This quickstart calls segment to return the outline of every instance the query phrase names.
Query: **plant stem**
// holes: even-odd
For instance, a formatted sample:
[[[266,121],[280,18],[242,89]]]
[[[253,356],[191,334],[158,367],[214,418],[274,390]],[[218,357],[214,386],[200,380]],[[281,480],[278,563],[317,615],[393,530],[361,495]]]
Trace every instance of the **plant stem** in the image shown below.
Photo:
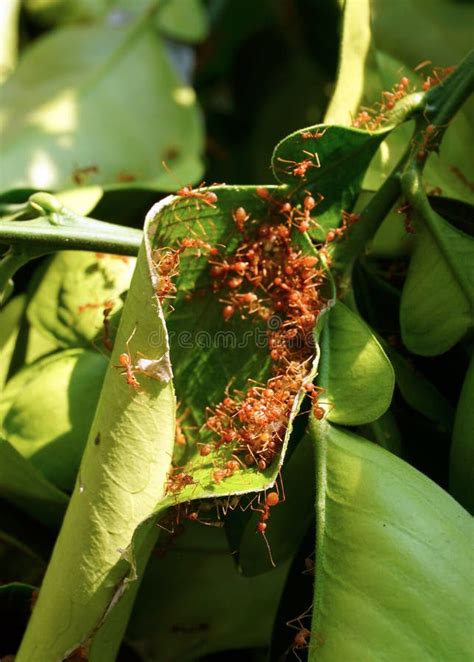
[[[142,232],[137,229],[115,225],[89,218],[77,217],[71,221],[67,220],[60,225],[53,225],[44,219],[36,219],[29,221],[16,221],[0,222],[0,243],[7,244],[23,244],[40,249],[42,254],[68,249],[97,251],[101,252],[136,256],[142,239]]]

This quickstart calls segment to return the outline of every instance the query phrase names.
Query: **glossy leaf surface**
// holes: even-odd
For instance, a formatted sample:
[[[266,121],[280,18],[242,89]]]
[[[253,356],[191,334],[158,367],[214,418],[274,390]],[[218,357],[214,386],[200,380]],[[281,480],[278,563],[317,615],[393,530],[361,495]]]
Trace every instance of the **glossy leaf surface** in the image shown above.
[[[63,490],[72,491],[83,450],[85,446],[100,392],[107,364],[104,357],[94,352],[76,349],[57,353],[23,369],[9,383],[0,400],[1,424],[5,438],[50,481]]]
[[[393,455],[353,434],[325,424],[317,424],[313,427],[317,456],[318,496],[317,500],[318,520],[315,596],[309,660],[353,659],[363,657],[386,660],[455,658],[460,660],[469,659],[473,647],[469,624],[474,616],[471,597],[473,580],[471,551],[474,533],[471,517],[452,498],[427,478]]]
[[[193,89],[181,82],[169,60],[161,40],[153,27],[153,13],[146,12],[127,25],[100,24],[63,27],[38,39],[24,54],[16,71],[4,86],[0,101],[0,127],[4,137],[1,188],[31,187],[38,189],[59,190],[73,185],[122,185],[132,182],[163,189],[177,187],[160,163],[164,160],[172,167],[176,179],[184,181],[197,179],[201,172],[202,129]],[[140,99],[140,104],[129,104],[127,99]],[[116,143],[120,134],[120,148]]]
[[[323,332],[327,335],[324,347],[323,359],[329,379],[327,393],[323,392],[320,399],[323,404],[327,403],[327,419],[335,423],[346,425],[358,425],[372,421],[382,415],[389,405],[393,394],[394,380],[393,368],[374,334],[362,319],[339,301],[329,312],[328,324]]]

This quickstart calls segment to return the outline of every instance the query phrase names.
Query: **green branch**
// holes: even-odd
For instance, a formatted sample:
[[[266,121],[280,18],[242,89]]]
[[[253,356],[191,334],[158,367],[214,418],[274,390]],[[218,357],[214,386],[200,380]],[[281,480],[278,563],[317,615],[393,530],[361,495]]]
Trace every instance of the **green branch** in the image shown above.
[[[89,218],[81,217],[65,207],[49,193],[36,193],[30,197],[28,203],[17,207],[14,214],[3,217],[0,221],[0,243],[11,247],[0,260],[0,305],[6,302],[13,288],[12,278],[18,269],[34,258],[61,250],[83,250],[126,255],[137,255],[142,239],[142,232],[136,229],[115,225]]]
[[[0,219],[0,243],[11,245],[20,244],[41,249],[45,253],[66,249],[98,251],[102,252],[137,256],[142,237],[142,231],[136,229],[108,223],[90,218],[81,217],[69,209],[48,193],[35,193],[21,209],[14,214]]]

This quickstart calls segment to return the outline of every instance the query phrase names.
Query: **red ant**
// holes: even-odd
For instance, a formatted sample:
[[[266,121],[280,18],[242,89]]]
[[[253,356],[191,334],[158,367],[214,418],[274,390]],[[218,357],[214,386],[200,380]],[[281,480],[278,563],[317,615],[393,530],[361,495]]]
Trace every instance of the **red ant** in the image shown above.
[[[300,134],[301,138],[305,140],[310,139],[321,139],[325,134],[329,127],[327,127],[322,131],[317,130],[313,132],[309,131],[305,131]]]
[[[72,177],[74,183],[79,186],[84,184],[84,179],[86,179],[88,175],[95,174],[99,173],[99,169],[97,165],[93,165],[80,168],[78,167],[73,170]]]
[[[304,561],[305,570],[301,573],[304,574],[310,575],[314,576],[315,572],[315,568],[314,551],[310,556],[306,557]]]
[[[360,214],[354,212],[350,213],[345,211],[346,210],[342,210],[341,215],[344,226],[349,226],[354,224],[358,222],[361,218]]]
[[[256,187],[256,193],[259,198],[275,206],[280,211],[283,213],[287,213],[291,211],[291,204],[287,201],[282,201],[277,199],[272,196],[267,188],[262,186],[258,186],[260,187]],[[294,161],[290,163],[295,163]],[[262,228],[262,226],[259,227]]]
[[[304,388],[310,398],[312,403],[313,413],[317,420],[322,420],[326,413],[324,408],[319,405],[319,396],[323,393],[325,389],[317,386],[312,383],[304,384]]]
[[[128,173],[124,171],[120,171],[116,176],[116,181],[123,183],[131,182],[136,181],[137,177],[135,175]]]
[[[242,468],[242,466],[238,460],[234,459],[229,459],[231,460],[226,461],[224,467],[215,469],[212,473],[212,477],[214,482],[219,483],[224,479],[229,477]]]
[[[280,474],[280,478],[283,496],[280,498],[277,485],[275,483],[276,490],[265,494],[265,499],[263,505],[259,504],[260,507],[255,508],[252,501],[250,504],[251,509],[261,514],[259,520],[256,526],[256,532],[262,535],[265,541],[268,550],[270,561],[273,567],[276,567],[268,540],[266,536],[267,522],[270,517],[270,509],[285,501],[285,496],[283,482]]]
[[[404,203],[396,212],[400,214],[405,214],[404,225],[406,232],[410,234],[415,234],[416,232],[413,226],[412,221],[412,205],[409,203]]]
[[[341,214],[342,220],[342,225],[341,227],[329,230],[327,234],[325,239],[326,243],[331,243],[337,238],[342,238],[350,226],[354,224],[360,220],[360,214],[354,212],[350,213],[343,210]]]
[[[180,251],[173,249],[160,249],[153,252],[153,262],[156,272],[160,278],[156,289],[156,293],[161,305],[165,298],[171,298],[175,296],[176,292],[176,288],[171,279],[178,274],[180,259]]]
[[[311,153],[306,150],[303,150],[303,153],[313,158],[306,158],[299,162],[285,159],[278,157],[279,161],[290,164],[290,166],[284,171],[294,176],[305,178],[307,173],[308,169],[313,168],[320,168],[321,166],[319,158],[317,152]]]
[[[87,644],[82,644],[72,651],[65,660],[67,662],[86,662],[89,660],[90,648],[90,643],[85,643]],[[5,658],[1,658],[4,660]]]
[[[176,494],[186,487],[192,485],[197,484],[189,473],[183,472],[178,473],[174,474],[175,469],[173,467],[169,473],[168,480],[166,486],[166,493]]]
[[[303,202],[303,212],[297,212],[302,219],[298,225],[298,230],[302,233],[306,232],[310,228],[310,224],[313,219],[311,217],[311,211],[326,198],[320,193],[318,193],[319,198],[317,202],[313,196],[308,193]]]
[[[191,408],[188,407],[185,411],[176,418],[175,441],[176,445],[186,445],[187,442],[186,437],[183,431],[183,426],[180,424],[187,418],[191,411]],[[180,407],[179,401],[177,405],[177,411]]]
[[[436,67],[431,71],[432,75],[427,76],[422,85],[422,90],[427,91],[433,87],[441,83],[447,76],[453,72],[457,68],[454,66],[450,66],[446,67]],[[432,64],[432,61],[426,60],[417,65],[414,69],[415,72],[417,72],[429,65]]]
[[[311,632],[303,623],[303,619],[311,617],[312,605],[307,610],[297,617],[288,621],[286,625],[291,628],[297,630],[292,644],[286,653],[288,653],[290,649],[301,662],[301,659],[297,651],[304,649],[309,647],[309,640],[311,637]]]
[[[183,186],[177,190],[176,195],[179,197],[196,198],[196,208],[199,209],[198,200],[200,200],[212,208],[216,208],[215,204],[218,199],[217,195],[211,191],[203,192],[199,190],[204,186],[204,181],[195,189],[190,185]],[[169,174],[172,174],[165,161],[162,161],[162,165]]]
[[[356,117],[356,118],[352,120],[351,125],[352,127],[356,128],[360,128],[367,125],[372,119],[372,117],[367,110],[361,110]]]
[[[207,242],[198,238],[186,237],[179,242],[180,247],[176,252],[181,253],[190,248],[195,248],[202,249],[206,251],[211,255],[218,255],[218,249]],[[201,254],[199,251],[199,257]]]
[[[437,145],[433,143],[439,131],[443,127],[429,124],[424,131],[422,141],[416,156],[417,161],[421,162],[425,161],[430,151],[436,150]]]
[[[433,87],[443,82],[444,79],[455,70],[456,66],[449,66],[444,68],[440,67],[435,67],[432,72],[433,76],[428,76],[422,85],[422,90],[427,91]]]
[[[398,84],[393,87],[391,92],[386,91],[382,92],[382,97],[383,101],[382,105],[385,109],[389,110],[393,109],[397,101],[405,96],[406,96],[409,83],[409,79],[404,75],[400,80]]]
[[[245,222],[250,218],[250,216],[243,207],[239,207],[234,211],[232,215],[236,225],[239,232],[244,233]]]
[[[207,521],[200,518],[199,515],[201,509],[205,507],[202,501],[197,503],[197,507],[193,506],[194,510],[190,510],[192,506],[192,502],[190,501],[184,504],[178,504],[176,508],[176,524],[179,524],[181,519],[185,519],[190,521],[197,522],[204,525],[222,528],[224,526],[224,522],[218,521]]]
[[[129,347],[129,344],[134,335],[136,331],[136,327],[126,342],[126,347],[127,351],[120,354],[118,360],[120,365],[113,367],[119,368],[123,368],[122,372],[119,374],[126,375],[126,380],[128,385],[132,386],[132,388],[136,389],[140,388],[140,384],[134,374],[137,370],[133,360],[132,359]]]
[[[123,367],[124,371],[120,374],[126,375],[127,384],[137,389],[140,388],[140,385],[134,374],[133,365],[131,357],[128,352],[120,354],[119,359],[120,366],[115,367]]]
[[[176,195],[180,197],[184,197],[200,199],[204,203],[213,208],[217,208],[215,204],[218,199],[217,195],[211,191],[202,192],[198,190],[204,186],[204,182],[197,187],[197,189],[193,189],[190,185],[182,187],[177,191]],[[198,204],[196,200],[196,205],[198,209]]]

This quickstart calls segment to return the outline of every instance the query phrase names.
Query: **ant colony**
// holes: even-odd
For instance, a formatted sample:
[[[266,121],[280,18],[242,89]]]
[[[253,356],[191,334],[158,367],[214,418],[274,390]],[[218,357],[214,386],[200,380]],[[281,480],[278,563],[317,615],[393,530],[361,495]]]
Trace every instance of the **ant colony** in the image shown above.
[[[232,327],[238,319],[265,326],[268,353],[269,377],[264,383],[249,379],[242,390],[225,388],[221,402],[210,403],[191,435],[184,419],[191,413],[190,408],[178,417],[175,448],[184,462],[174,457],[165,492],[177,502],[172,519],[161,520],[164,529],[174,532],[184,518],[215,526],[201,514],[201,502],[194,506],[177,503],[191,500],[199,485],[209,494],[222,483],[247,471],[264,472],[278,462],[295,402],[306,395],[316,419],[321,420],[326,412],[319,399],[323,389],[312,383],[311,375],[315,354],[313,331],[319,315],[328,304],[323,292],[330,260],[327,249],[330,243],[342,237],[350,225],[359,220],[358,215],[342,211],[340,228],[327,232],[324,240],[312,250],[303,251],[301,245],[309,245],[308,230],[322,230],[316,216],[317,208],[324,200],[323,193],[306,191],[299,194],[296,202],[290,197],[277,197],[264,187],[256,187],[251,211],[241,206],[227,207],[229,246],[218,242],[212,218],[225,213],[220,208],[219,191],[187,186],[179,189],[175,200],[168,206],[169,226],[179,239],[158,237],[160,245],[152,253],[156,299],[173,316],[173,300],[179,295],[184,297],[183,303],[200,294],[201,290],[184,293],[175,285],[178,277],[201,264],[200,288],[205,283],[204,295],[214,301],[224,326]],[[246,506],[257,514],[256,532],[264,538],[273,564],[271,552],[266,536],[271,509],[284,501],[283,483],[280,489],[274,488],[246,501]],[[321,168],[319,154],[303,149],[299,160],[280,159],[285,171],[299,186],[312,170]],[[119,359],[126,384],[137,392],[141,387],[136,375],[137,370],[128,347]],[[326,131],[307,132],[303,139],[322,140]],[[186,220],[177,214],[187,211]]]

